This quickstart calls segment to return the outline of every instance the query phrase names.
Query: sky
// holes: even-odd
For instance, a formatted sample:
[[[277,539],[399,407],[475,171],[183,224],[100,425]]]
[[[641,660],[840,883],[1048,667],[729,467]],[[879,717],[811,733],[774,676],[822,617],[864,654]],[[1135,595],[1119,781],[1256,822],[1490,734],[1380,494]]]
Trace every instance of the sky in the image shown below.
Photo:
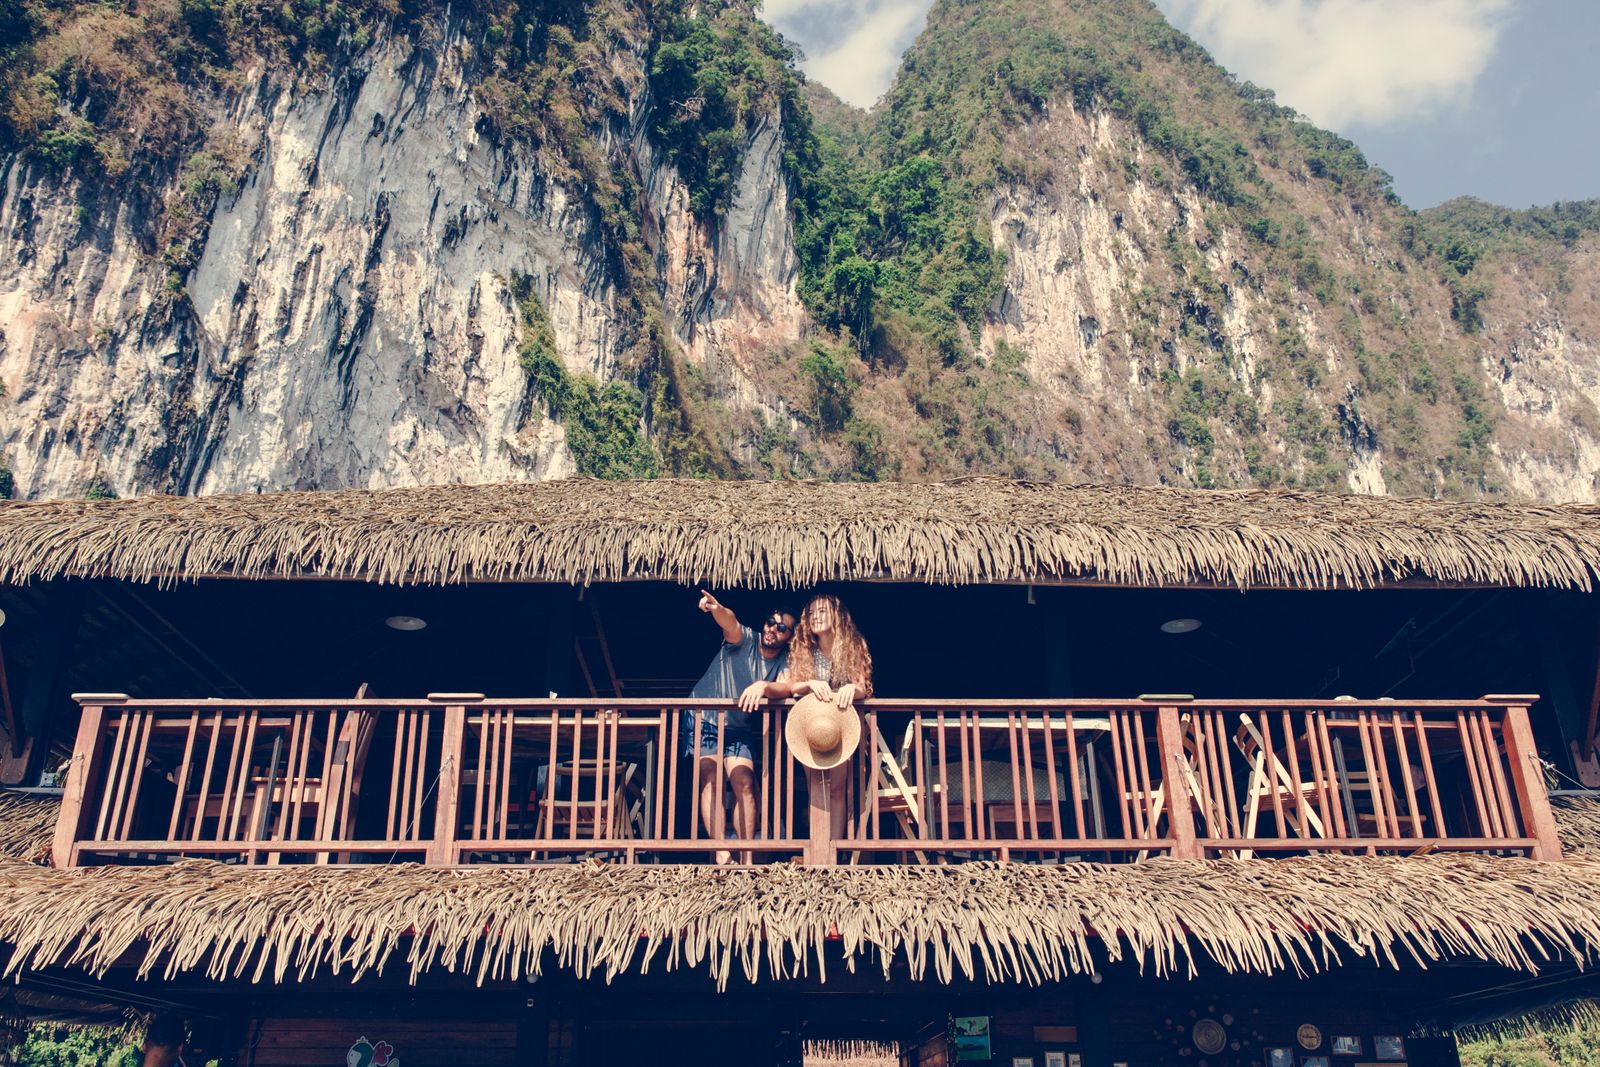
[[[1171,22],[1203,44],[1225,68],[1276,93],[1279,101],[1359,144],[1370,161],[1393,174],[1395,189],[1408,205],[1421,209],[1463,194],[1514,207],[1600,197],[1600,79],[1592,74],[1600,55],[1600,0],[1153,0]],[[887,90],[902,54],[922,28],[931,0],[764,0],[764,16],[805,53],[805,73],[857,106],[868,107]]]

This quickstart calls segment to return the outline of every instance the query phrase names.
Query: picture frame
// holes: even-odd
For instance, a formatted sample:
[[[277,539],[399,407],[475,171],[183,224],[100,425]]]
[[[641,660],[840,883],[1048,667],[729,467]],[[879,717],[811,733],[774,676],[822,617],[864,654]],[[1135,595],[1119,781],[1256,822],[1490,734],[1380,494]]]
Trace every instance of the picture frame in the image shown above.
[[[1067,1067],[1082,1067],[1082,1058],[1080,1053],[1071,1051],[1068,1055]]]
[[[1406,1060],[1406,1054],[1404,1038],[1399,1035],[1375,1035],[1373,1039],[1374,1057],[1377,1061],[1392,1062],[1399,1062]]]
[[[1331,1051],[1334,1056],[1362,1056],[1362,1042],[1360,1037],[1355,1035],[1334,1035],[1331,1040]]]
[[[1323,1054],[1316,1054],[1312,1055],[1303,1055],[1300,1060],[1300,1067],[1331,1067],[1331,1059],[1329,1055]]]
[[[1294,1050],[1287,1046],[1266,1047],[1263,1052],[1264,1067],[1296,1067]]]
[[[992,1053],[990,1038],[990,1016],[953,1017],[951,1027],[957,1061],[986,1061],[991,1059]]]
[[[1012,1067],[1035,1067],[1035,1061],[1033,1057],[1029,1056],[1013,1056],[1011,1062]]]
[[[1047,1051],[1045,1054],[1045,1067],[1067,1067],[1066,1053],[1063,1051]]]

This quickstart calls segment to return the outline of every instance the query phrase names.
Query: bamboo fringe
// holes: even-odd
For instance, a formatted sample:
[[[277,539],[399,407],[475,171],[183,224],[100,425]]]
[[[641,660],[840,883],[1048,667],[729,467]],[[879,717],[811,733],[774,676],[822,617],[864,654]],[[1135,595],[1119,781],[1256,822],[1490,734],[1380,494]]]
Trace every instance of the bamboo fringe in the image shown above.
[[[1556,795],[1549,798],[1564,849],[1568,851],[1600,851],[1600,796]]]
[[[890,1042],[858,1040],[806,1040],[803,1045],[802,1054],[803,1062],[809,1067],[899,1067],[901,1049],[898,1043]]]
[[[416,866],[237,868],[197,859],[164,866],[58,870],[0,860],[0,941],[12,947],[4,974],[66,964],[100,975],[124,957],[137,961],[140,975],[170,977],[183,972],[284,983],[327,970],[354,978],[398,963],[415,978],[432,967],[496,982],[538,973],[547,948],[557,965],[587,978],[655,967],[705,969],[721,987],[733,977],[819,975],[842,954],[845,967],[906,965],[911,975],[1040,983],[1094,970],[1098,958],[1134,963],[1157,974],[1194,973],[1200,956],[1236,972],[1305,974],[1356,958],[1396,967],[1465,956],[1531,972],[1556,955],[1587,962],[1600,937],[1600,859],[1578,858],[1558,863],[1462,855],[1421,857],[1324,857],[1041,866],[974,863],[945,867],[880,866],[847,868],[574,865],[440,870]]]
[[[43,862],[49,858],[59,809],[59,802],[56,798],[26,794],[0,789],[0,857],[33,862]]]
[[[860,484],[692,481],[604,482],[582,479],[537,483],[102,501],[14,502],[0,505],[0,583],[91,576],[165,582],[214,575],[246,577],[335,576],[394,583],[450,583],[472,580],[591,582],[644,578],[734,586],[809,586],[828,580],[889,578],[939,584],[1079,578],[1142,586],[1194,583],[1312,588],[1359,587],[1406,578],[1489,585],[1588,588],[1600,567],[1600,507],[1417,500],[1265,490],[1204,491],[1159,487],[1076,486],[971,478],[952,482]]]

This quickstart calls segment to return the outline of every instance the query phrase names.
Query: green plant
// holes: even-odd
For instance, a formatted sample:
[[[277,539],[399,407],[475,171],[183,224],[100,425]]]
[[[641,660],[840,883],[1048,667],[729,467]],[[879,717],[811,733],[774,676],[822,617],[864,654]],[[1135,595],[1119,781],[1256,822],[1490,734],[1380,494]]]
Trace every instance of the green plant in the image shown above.
[[[601,384],[591,375],[568,372],[558,357],[553,329],[528,275],[514,275],[512,284],[525,334],[519,348],[519,359],[537,395],[543,400],[552,418],[562,424],[579,473],[594,477],[613,479],[656,477],[660,471],[660,459],[644,433],[644,399],[636,385],[616,380]]]

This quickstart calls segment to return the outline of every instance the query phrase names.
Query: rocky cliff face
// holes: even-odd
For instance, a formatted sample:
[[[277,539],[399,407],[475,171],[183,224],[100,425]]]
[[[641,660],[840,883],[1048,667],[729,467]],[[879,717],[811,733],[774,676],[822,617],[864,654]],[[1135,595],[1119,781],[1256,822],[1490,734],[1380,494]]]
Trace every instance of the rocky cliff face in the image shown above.
[[[569,370],[611,378],[626,341],[604,243],[584,192],[553,180],[534,159],[481,136],[480,112],[452,42],[392,38],[373,47],[331,87],[302,90],[273,70],[251,70],[239,95],[214,106],[213,135],[245,147],[249,162],[238,188],[223,195],[200,233],[198,263],[179,286],[147,244],[148,217],[17,158],[0,160],[0,374],[6,388],[0,443],[23,497],[77,495],[98,480],[117,493],[250,491],[549,478],[574,469],[562,426],[547,417],[517,359],[521,328],[509,288],[513,274],[528,275],[553,327],[558,354]],[[636,167],[647,194],[645,230],[663,270],[663,305],[677,339],[713,382],[744,403],[755,403],[740,369],[756,352],[801,328],[779,128],[774,119],[753,135],[733,206],[720,227],[693,219],[681,181],[650,147],[640,123],[615,131],[614,158]]]
[[[523,67],[520,136],[507,135],[483,77],[507,63],[488,33],[534,33],[488,20],[469,34],[443,14],[382,35],[314,77],[261,62],[195,92],[213,194],[196,199],[193,161],[139,182],[43,165],[38,152],[0,153],[0,449],[19,496],[225,492],[551,478],[568,474],[606,430],[557,419],[524,364],[536,328],[516,293],[534,296],[566,372],[640,386],[650,431],[695,406],[699,433],[736,473],[875,477],[997,473],[1120,482],[1300,486],[1354,491],[1592,500],[1600,483],[1600,225],[1472,253],[1457,280],[1423,231],[1432,223],[1393,202],[1353,146],[1297,122],[1214,67],[1140,2],[1013,4],[972,5],[943,0],[884,112],[831,120],[841,156],[822,152],[792,99],[758,93],[771,71],[738,89],[735,125],[696,131],[707,92],[761,56],[782,66],[783,54],[744,34],[754,16],[724,4],[709,30],[702,5],[596,6],[577,52],[551,45],[568,97],[535,95],[552,68]],[[1106,16],[1101,50],[1084,58],[1077,20]],[[659,334],[674,354],[668,390],[645,342]],[[587,172],[550,147],[580,128]],[[743,139],[732,171],[709,148],[732,130]],[[656,82],[675,93],[665,122],[650,100]],[[653,66],[669,36],[679,80]],[[949,247],[915,247],[932,231]],[[566,106],[577,119],[539,123]]]

